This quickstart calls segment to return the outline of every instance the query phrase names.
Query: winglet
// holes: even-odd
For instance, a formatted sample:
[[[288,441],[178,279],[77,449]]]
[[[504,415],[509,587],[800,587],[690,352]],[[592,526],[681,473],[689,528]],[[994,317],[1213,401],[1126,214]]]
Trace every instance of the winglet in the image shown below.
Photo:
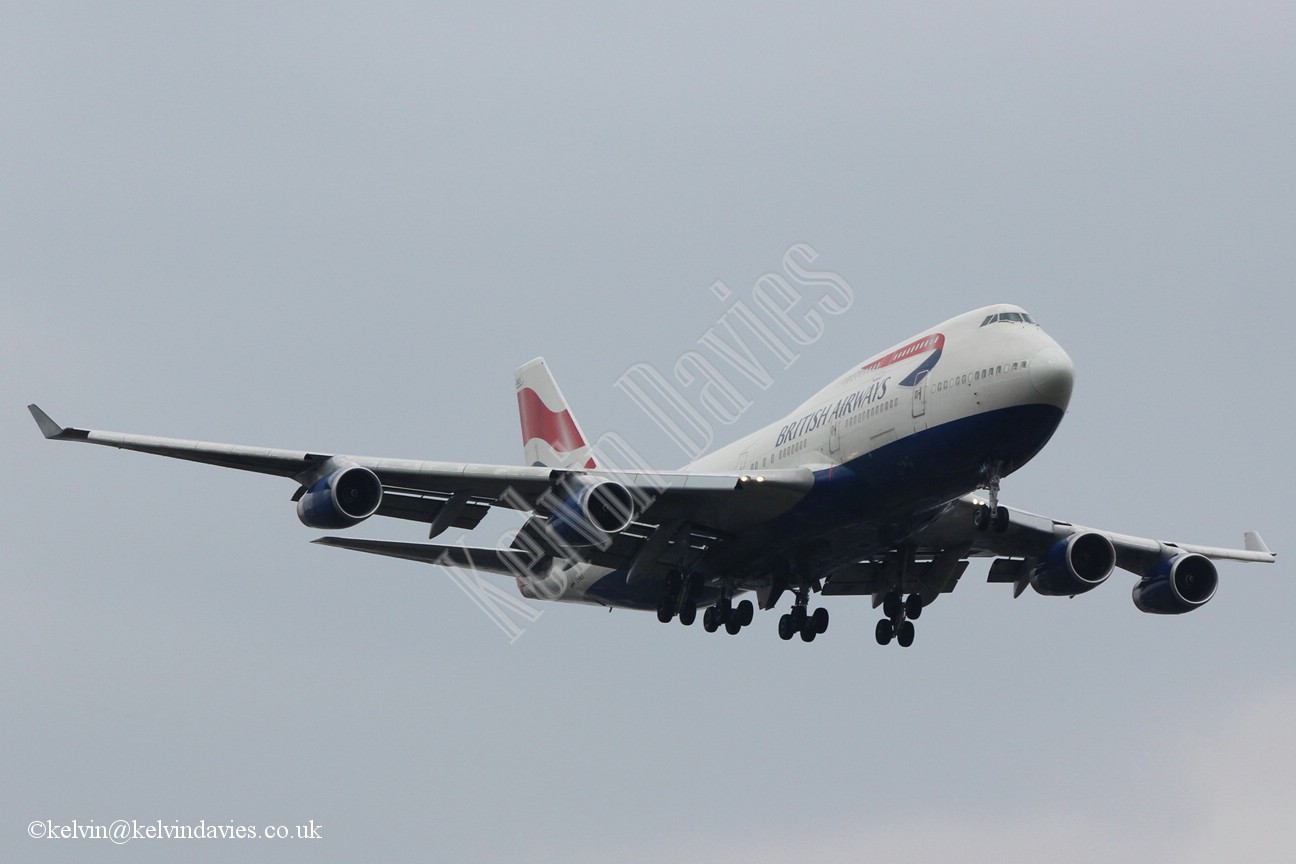
[[[89,436],[86,431],[61,427],[47,414],[35,404],[30,404],[28,408],[45,438],[50,439],[82,438]]]
[[[1268,555],[1274,555],[1265,543],[1258,532],[1249,531],[1244,533],[1244,548],[1248,551],[1257,552]]]

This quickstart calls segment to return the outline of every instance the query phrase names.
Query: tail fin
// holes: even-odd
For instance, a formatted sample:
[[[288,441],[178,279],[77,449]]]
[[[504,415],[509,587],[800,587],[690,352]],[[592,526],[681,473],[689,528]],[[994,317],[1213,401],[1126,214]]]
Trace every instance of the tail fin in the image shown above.
[[[529,465],[556,468],[594,468],[596,463],[590,455],[590,447],[568,408],[567,403],[543,358],[536,358],[519,368],[515,374],[525,458]]]

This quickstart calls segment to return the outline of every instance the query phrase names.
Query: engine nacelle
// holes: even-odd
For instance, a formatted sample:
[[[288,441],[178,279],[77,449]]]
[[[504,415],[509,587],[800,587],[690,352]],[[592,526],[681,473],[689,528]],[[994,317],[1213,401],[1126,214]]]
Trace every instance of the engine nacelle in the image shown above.
[[[1135,605],[1143,612],[1155,614],[1182,614],[1200,607],[1212,598],[1218,586],[1217,570],[1212,562],[1202,555],[1185,553],[1162,561],[1153,572],[1134,587],[1132,594]]]
[[[1048,596],[1072,596],[1089,591],[1101,584],[1109,577],[1115,567],[1116,557],[1114,546],[1105,535],[1095,532],[1076,533],[1052,546],[1031,576],[1031,585],[1038,593]]]
[[[382,499],[382,483],[374,472],[360,466],[353,465],[338,470],[312,484],[298,501],[297,510],[300,521],[309,527],[323,529],[337,529],[350,527],[370,517],[377,511]]]
[[[565,480],[560,492],[567,492],[566,496],[551,514],[549,520],[551,528],[564,542],[572,546],[598,545],[606,542],[607,538],[626,529],[638,514],[632,493],[623,485],[612,480],[572,477]]]

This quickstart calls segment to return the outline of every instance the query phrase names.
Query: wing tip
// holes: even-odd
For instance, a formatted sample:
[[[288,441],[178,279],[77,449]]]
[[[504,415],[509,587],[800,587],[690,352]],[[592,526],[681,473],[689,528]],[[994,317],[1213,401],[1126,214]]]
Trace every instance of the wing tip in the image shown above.
[[[28,404],[29,411],[46,439],[56,439],[65,436],[68,430],[60,426],[45,412],[36,403]]]
[[[1276,558],[1276,556],[1264,542],[1259,532],[1253,531],[1248,531],[1244,533],[1244,548],[1248,551],[1261,553]]]

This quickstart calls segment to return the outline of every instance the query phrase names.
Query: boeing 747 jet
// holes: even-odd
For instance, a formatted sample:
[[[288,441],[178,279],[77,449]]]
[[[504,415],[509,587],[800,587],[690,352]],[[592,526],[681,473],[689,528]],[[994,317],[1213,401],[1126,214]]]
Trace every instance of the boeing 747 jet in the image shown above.
[[[46,438],[97,444],[291,478],[299,519],[308,527],[335,531],[380,515],[429,524],[429,541],[451,528],[472,530],[493,506],[530,514],[510,545],[500,548],[327,536],[316,541],[325,545],[512,577],[523,597],[653,611],[663,623],[692,624],[701,609],[704,629],[738,634],[761,610],[774,610],[789,595],[791,607],[777,618],[780,638],[812,641],[829,627],[828,609],[810,607],[812,595],[866,595],[882,612],[874,633],[879,644],[912,645],[915,621],[929,604],[956,588],[972,557],[990,558],[989,582],[1010,583],[1017,597],[1028,587],[1046,596],[1074,596],[1100,587],[1117,568],[1133,574],[1133,601],[1142,612],[1181,615],[1211,601],[1219,582],[1215,561],[1273,562],[1275,558],[1257,533],[1246,532],[1241,550],[1163,541],[1090,528],[1008,507],[1000,501],[1000,482],[1034,458],[1059,426],[1073,392],[1073,363],[1060,346],[1020,307],[998,304],[954,317],[852,367],[781,419],[672,472],[608,466],[581,431],[543,359],[532,360],[515,375],[526,466],[487,465],[377,458],[240,446],[61,427],[35,405],[29,407]]]

